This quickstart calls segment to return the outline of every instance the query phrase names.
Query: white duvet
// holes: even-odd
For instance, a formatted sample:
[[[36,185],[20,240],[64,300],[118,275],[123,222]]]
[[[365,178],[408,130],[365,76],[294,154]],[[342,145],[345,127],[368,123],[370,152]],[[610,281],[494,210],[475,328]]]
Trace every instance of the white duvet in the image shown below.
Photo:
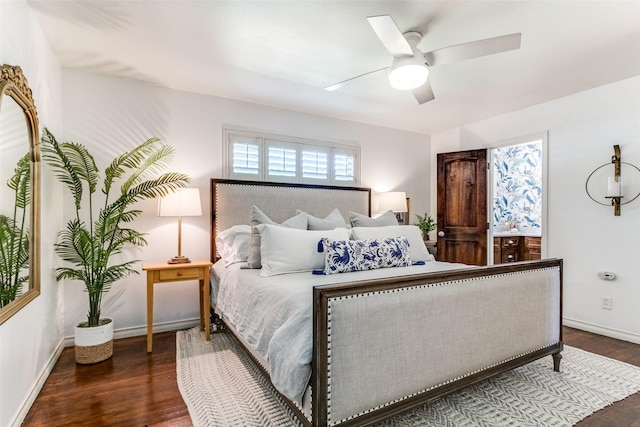
[[[215,263],[212,275],[212,295],[216,304],[216,312],[253,348],[255,352],[268,362],[272,383],[283,395],[296,402],[300,402],[311,375],[313,323],[313,285],[339,283],[455,269],[465,267],[464,265],[432,261],[423,265],[382,269],[323,276],[314,275],[310,272],[286,274],[261,278],[259,269],[241,269],[241,263],[233,264],[225,268],[222,262]]]

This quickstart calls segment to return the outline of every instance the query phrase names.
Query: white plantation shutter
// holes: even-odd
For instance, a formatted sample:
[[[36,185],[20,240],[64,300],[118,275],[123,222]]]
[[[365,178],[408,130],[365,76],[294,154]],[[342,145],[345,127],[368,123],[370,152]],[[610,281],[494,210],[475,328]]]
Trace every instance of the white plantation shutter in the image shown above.
[[[302,149],[302,175],[303,181],[311,180],[320,181],[328,181],[329,173],[328,175],[329,167],[329,149],[305,148]]]
[[[239,136],[230,138],[232,156],[231,161],[232,165],[231,172],[234,177],[250,176],[250,179],[257,179],[260,174],[260,170],[261,146],[260,141],[255,138],[250,138]]]
[[[359,185],[359,166],[360,150],[359,146],[334,143],[241,130],[225,129],[223,131],[224,140],[228,142],[223,145],[223,175],[228,178],[249,180],[338,185]]]
[[[268,140],[267,143],[267,173],[269,177],[285,177],[290,179],[295,179],[297,174],[297,149],[296,145],[278,141]]]
[[[355,183],[355,165],[356,161],[355,157],[355,153],[351,153],[344,151],[337,151],[337,149],[334,153],[334,180],[337,182],[346,182]]]

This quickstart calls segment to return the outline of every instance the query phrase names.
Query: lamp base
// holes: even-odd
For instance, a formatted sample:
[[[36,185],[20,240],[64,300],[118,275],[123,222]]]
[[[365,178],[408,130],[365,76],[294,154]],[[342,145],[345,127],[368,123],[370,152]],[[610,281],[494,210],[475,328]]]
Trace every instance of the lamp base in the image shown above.
[[[188,257],[180,256],[176,256],[167,261],[168,264],[176,264],[191,263],[191,261]]]

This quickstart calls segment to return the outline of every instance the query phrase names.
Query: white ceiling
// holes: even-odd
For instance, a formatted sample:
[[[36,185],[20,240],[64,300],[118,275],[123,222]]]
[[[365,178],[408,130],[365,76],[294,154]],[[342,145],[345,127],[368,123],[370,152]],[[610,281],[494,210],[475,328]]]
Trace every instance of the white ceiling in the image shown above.
[[[423,133],[432,133],[525,107],[640,74],[640,0],[615,1],[520,1],[368,1],[364,0],[250,1],[76,1],[28,0],[63,66],[110,75],[137,79],[172,88]],[[425,34],[419,46],[422,52],[475,40],[518,32],[522,33],[521,49],[431,68],[430,78],[436,100],[419,106],[410,92],[392,90],[384,72],[374,74],[336,92],[326,92],[323,87],[390,64],[391,58],[369,25],[365,17],[390,13],[402,32],[413,30]]]

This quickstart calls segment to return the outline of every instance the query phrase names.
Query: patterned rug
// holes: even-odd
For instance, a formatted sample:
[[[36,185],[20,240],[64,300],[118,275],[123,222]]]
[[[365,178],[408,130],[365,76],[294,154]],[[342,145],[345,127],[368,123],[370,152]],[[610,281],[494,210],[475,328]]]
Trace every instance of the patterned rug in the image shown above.
[[[553,372],[551,356],[547,357],[434,401],[384,422],[379,426],[491,426],[570,426],[589,415],[640,390],[640,368],[565,345],[560,373]],[[269,426],[287,427],[300,425],[250,360],[227,333],[212,334],[210,343],[204,340],[204,333],[196,328],[177,332],[177,377],[179,388],[195,426],[208,427],[254,426],[258,427]]]

